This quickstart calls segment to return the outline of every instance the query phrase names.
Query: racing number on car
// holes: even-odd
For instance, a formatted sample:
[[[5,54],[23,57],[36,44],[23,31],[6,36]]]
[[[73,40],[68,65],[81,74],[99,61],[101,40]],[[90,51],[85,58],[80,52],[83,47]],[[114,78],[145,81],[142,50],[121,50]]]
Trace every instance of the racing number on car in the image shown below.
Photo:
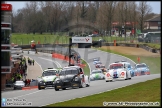
[[[110,77],[110,75],[111,74],[107,73],[107,77]]]
[[[123,72],[122,71],[121,76],[124,76],[126,74]]]

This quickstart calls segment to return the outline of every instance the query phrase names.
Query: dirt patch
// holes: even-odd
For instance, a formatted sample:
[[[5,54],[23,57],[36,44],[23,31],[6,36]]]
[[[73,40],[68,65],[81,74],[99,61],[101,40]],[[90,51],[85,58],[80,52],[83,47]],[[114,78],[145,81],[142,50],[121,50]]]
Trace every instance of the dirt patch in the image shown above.
[[[109,49],[113,51],[128,55],[143,56],[160,57],[160,54],[158,53],[153,53],[141,48],[131,47],[116,46],[102,46],[102,48],[107,49]]]

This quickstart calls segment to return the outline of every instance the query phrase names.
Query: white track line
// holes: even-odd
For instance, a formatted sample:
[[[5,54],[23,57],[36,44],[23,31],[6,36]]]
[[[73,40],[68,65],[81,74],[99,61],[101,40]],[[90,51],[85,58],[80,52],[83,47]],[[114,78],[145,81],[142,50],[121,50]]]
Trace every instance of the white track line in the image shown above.
[[[15,98],[21,97],[25,96],[37,93],[37,92],[41,92],[43,90],[38,90],[40,91],[37,91],[30,93],[23,95],[18,96],[16,97],[12,97]]]
[[[36,63],[38,64],[42,71],[43,71],[43,70],[40,64],[35,60]],[[28,67],[27,69],[27,74],[28,72]],[[33,59],[31,57],[28,58]],[[27,57],[28,57],[28,56],[27,55]]]

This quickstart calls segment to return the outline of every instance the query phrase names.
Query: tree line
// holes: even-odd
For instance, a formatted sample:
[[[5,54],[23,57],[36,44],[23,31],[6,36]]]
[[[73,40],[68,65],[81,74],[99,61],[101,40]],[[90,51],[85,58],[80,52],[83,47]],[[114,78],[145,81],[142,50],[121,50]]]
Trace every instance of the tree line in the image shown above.
[[[119,22],[118,27],[120,32],[122,30],[122,26],[127,22],[137,22],[138,24],[136,25],[132,23],[128,26],[132,28],[137,28],[143,31],[144,25],[144,21],[151,18],[154,14],[153,12],[152,14],[152,6],[148,5],[146,1],[140,1],[138,5],[135,1],[80,1],[75,1],[77,2],[71,1],[33,1],[31,2],[26,2],[25,7],[16,11],[13,11],[12,16],[13,34],[14,32],[19,33],[27,33],[27,34],[31,33],[36,34],[34,33],[39,33],[41,34],[45,32],[48,32],[52,34],[57,33],[55,32],[69,31],[69,29],[61,29],[65,27],[65,26],[76,25],[71,31],[79,32],[80,31],[85,30],[83,31],[90,30],[91,29],[80,26],[78,25],[81,24],[87,24],[96,28],[101,33],[105,32],[106,31],[111,31],[111,30],[114,26],[111,24],[114,22]],[[127,27],[127,25],[125,25],[125,30]]]

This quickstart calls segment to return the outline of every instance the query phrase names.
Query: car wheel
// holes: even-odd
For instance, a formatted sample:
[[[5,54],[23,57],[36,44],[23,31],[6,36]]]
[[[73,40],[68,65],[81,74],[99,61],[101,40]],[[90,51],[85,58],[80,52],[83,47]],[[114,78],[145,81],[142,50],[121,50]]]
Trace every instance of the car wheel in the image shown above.
[[[14,87],[14,90],[16,90],[16,87]]]
[[[108,80],[105,82],[110,82]]]
[[[86,83],[86,87],[89,87],[91,85],[87,84]]]
[[[59,91],[59,89],[55,88],[55,91]]]

